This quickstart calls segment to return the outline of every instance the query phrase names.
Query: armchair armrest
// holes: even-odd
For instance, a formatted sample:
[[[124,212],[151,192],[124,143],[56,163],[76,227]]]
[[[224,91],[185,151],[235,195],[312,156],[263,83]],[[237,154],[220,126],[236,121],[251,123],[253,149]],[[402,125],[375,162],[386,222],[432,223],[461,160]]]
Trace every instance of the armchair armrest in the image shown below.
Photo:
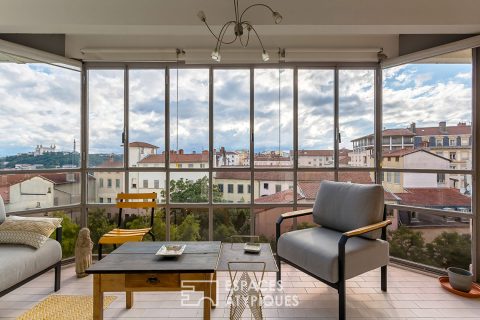
[[[58,226],[60,227],[57,227],[55,235],[55,240],[59,242],[61,245],[62,241],[62,226]]]
[[[363,234],[372,231],[386,227],[391,224],[392,224],[392,220],[385,220],[374,224],[359,228],[343,233],[343,235],[347,237],[351,237]]]
[[[291,212],[283,213],[277,220],[277,224],[281,224],[283,221],[283,220],[292,218],[304,216],[309,215],[313,213],[313,208],[309,208],[309,209],[300,210]]]
[[[280,236],[281,222],[282,224],[283,220],[298,217],[309,215],[313,213],[313,208],[309,208],[309,209],[300,210],[281,214],[276,223],[276,241],[277,243]]]

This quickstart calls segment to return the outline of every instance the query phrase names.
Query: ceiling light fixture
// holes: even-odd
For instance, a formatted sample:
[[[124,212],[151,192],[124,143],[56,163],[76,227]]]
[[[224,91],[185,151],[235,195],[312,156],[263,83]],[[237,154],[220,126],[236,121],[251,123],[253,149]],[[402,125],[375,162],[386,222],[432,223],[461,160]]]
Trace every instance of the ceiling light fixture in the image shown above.
[[[233,44],[238,38],[242,47],[247,47],[250,39],[250,33],[253,32],[259,41],[262,51],[262,60],[266,62],[270,59],[269,55],[265,49],[261,40],[257,32],[253,26],[249,21],[243,19],[246,12],[251,8],[259,6],[267,8],[271,12],[274,23],[277,24],[281,23],[283,16],[278,12],[273,10],[270,6],[261,3],[250,5],[240,13],[239,6],[239,0],[233,0],[235,12],[235,20],[231,20],[225,23],[220,30],[218,37],[211,29],[206,20],[206,16],[203,11],[199,11],[197,15],[200,20],[204,23],[210,32],[215,38],[217,40],[215,48],[211,55],[213,61],[220,62],[221,60],[221,55],[220,51],[222,44]],[[224,41],[224,37],[228,30],[233,25],[234,36],[232,40]],[[246,30],[246,35],[244,35],[244,30]]]

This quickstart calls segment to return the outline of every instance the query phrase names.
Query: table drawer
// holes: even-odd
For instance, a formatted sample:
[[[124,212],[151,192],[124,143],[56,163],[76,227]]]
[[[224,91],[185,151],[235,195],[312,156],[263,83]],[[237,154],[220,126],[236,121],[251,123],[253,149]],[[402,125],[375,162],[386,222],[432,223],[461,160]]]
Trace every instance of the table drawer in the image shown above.
[[[162,288],[178,288],[180,285],[180,276],[178,273],[166,274],[152,273],[147,274],[125,274],[125,285],[126,289],[133,288]]]

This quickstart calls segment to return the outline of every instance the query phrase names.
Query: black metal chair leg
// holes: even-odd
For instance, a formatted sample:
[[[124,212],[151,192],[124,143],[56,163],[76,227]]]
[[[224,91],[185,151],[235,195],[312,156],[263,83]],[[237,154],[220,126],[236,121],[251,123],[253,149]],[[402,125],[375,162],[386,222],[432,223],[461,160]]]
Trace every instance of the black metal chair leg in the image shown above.
[[[338,284],[339,306],[339,320],[345,320],[346,318],[346,289],[345,280],[340,280]]]
[[[384,292],[388,291],[387,290],[387,266],[382,266],[381,269],[381,290]]]
[[[280,286],[281,282],[281,262],[278,256],[278,253],[276,256],[276,261],[278,268],[278,270],[276,274],[276,278],[277,286]]]
[[[99,262],[102,258],[102,245],[100,244],[98,244],[98,260]]]
[[[155,241],[155,237],[153,233],[150,231],[149,230],[148,235],[149,233],[152,239],[152,241]]]
[[[60,290],[61,282],[61,262],[58,262],[56,266],[55,267],[55,275],[54,286],[54,290],[55,292],[59,290]]]

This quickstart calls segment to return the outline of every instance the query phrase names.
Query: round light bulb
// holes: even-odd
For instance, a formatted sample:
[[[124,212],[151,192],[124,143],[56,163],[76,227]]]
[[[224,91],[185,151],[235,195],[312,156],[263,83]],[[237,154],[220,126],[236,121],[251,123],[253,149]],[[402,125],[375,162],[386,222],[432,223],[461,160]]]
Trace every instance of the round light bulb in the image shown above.
[[[269,55],[264,49],[262,55],[262,60],[265,62],[269,61]]]
[[[211,55],[212,59],[213,60],[217,62],[220,62],[221,58],[221,56],[218,50],[219,49],[215,49],[212,53]]]
[[[274,11],[273,14],[272,13],[275,24],[277,24],[281,23],[282,19],[283,19],[282,15],[278,12]]]

